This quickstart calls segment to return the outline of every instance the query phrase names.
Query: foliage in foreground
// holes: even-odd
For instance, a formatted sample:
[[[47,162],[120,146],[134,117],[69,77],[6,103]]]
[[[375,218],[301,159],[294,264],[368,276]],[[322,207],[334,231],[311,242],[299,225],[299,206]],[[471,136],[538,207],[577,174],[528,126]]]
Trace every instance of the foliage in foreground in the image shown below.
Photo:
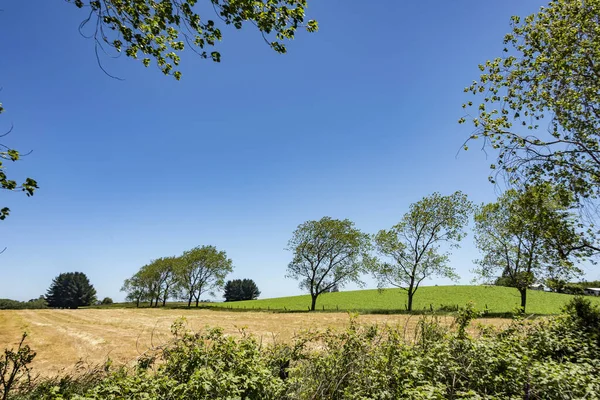
[[[285,41],[294,39],[298,29],[304,29],[311,33],[317,31],[319,25],[313,20],[306,20],[305,15],[308,0],[278,0],[260,1],[238,0],[213,0],[200,2],[203,6],[196,0],[164,0],[159,2],[147,0],[126,1],[118,0],[66,0],[76,6],[86,10],[88,16],[80,25],[80,32],[86,32],[86,37],[93,38],[97,57],[100,51],[107,54],[112,50],[142,62],[147,67],[154,61],[157,67],[166,75],[172,75],[179,80],[182,74],[179,68],[181,52],[187,47],[203,59],[211,59],[215,62],[220,62],[222,56],[218,50],[208,51],[216,46],[223,36],[222,29],[230,25],[240,30],[244,25],[254,25],[271,48],[275,51],[282,54],[287,52]]]
[[[263,345],[257,338],[242,331],[241,339],[227,336],[219,329],[212,329],[199,333],[189,332],[181,320],[173,325],[174,340],[139,359],[135,368],[99,373],[103,378],[91,384],[88,376],[80,387],[72,381],[63,387],[42,382],[13,394],[12,399],[323,399],[519,399],[550,399],[595,398],[600,390],[600,309],[585,298],[576,298],[565,307],[566,314],[555,318],[530,322],[517,319],[503,331],[480,326],[475,334],[470,334],[466,327],[477,314],[470,305],[457,314],[454,330],[439,324],[434,316],[420,319],[415,337],[407,337],[406,331],[400,327],[359,325],[353,317],[347,330],[340,332],[330,330],[302,333],[290,344]]]
[[[14,179],[9,179],[6,173],[4,163],[8,161],[15,162],[21,159],[23,155],[16,150],[0,142],[0,190],[4,190],[15,191],[19,190],[25,192],[27,196],[32,196],[38,187],[37,182],[31,178],[26,178],[25,181],[20,184]],[[0,207],[0,220],[4,220],[9,214],[11,210],[7,207]],[[0,137],[3,137],[12,131],[12,127],[1,135]],[[4,113],[4,108],[0,102],[0,114]]]

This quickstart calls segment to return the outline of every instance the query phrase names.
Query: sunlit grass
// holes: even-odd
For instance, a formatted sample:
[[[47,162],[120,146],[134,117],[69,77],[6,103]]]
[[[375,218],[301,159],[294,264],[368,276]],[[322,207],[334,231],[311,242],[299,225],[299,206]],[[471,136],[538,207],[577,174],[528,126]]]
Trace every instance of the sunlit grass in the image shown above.
[[[478,310],[494,314],[510,313],[520,305],[520,294],[516,289],[496,286],[431,286],[419,288],[413,300],[413,310],[418,311],[428,310],[441,311],[450,311],[457,307],[461,307],[469,302],[473,302]],[[348,291],[322,294],[317,301],[317,309],[328,311],[338,310],[342,311],[393,312],[401,312],[406,310],[407,298],[406,291],[397,289]],[[300,311],[307,311],[310,305],[310,295],[303,295],[278,298],[226,303],[213,303],[212,306],[230,308]],[[530,290],[527,295],[527,313],[545,315],[560,313],[561,307],[574,296],[569,295]],[[589,297],[595,302],[600,304],[600,298]]]

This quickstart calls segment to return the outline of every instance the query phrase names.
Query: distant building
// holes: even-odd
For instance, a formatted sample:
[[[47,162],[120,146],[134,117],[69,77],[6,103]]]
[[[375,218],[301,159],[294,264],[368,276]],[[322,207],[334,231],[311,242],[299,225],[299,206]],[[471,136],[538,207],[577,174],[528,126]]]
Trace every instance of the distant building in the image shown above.
[[[600,296],[600,288],[587,288],[585,289],[584,290],[585,294],[586,294],[594,296]]]
[[[529,289],[534,290],[544,291],[545,290],[545,286],[541,283],[536,283],[529,286]]]

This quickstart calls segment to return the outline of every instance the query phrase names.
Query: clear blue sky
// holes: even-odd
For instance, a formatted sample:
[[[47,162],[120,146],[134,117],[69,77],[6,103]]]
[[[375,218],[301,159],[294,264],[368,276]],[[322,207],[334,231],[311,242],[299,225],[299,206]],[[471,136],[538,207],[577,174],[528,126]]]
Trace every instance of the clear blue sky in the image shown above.
[[[320,21],[320,32],[313,34],[300,33],[284,56],[271,52],[251,25],[240,31],[225,30],[220,64],[203,61],[186,52],[183,61],[183,79],[178,82],[127,58],[104,59],[105,68],[125,81],[110,79],[97,66],[92,42],[81,37],[76,30],[85,13],[60,0],[5,1],[0,12],[0,99],[8,111],[0,117],[2,131],[14,124],[14,132],[3,141],[21,150],[34,151],[20,163],[9,165],[11,176],[37,178],[41,189],[30,199],[21,194],[1,193],[1,204],[10,206],[13,214],[0,225],[0,245],[8,249],[0,257],[0,298],[28,299],[43,294],[59,272],[82,271],[88,275],[100,295],[122,300],[121,282],[154,257],[176,255],[197,245],[211,244],[226,251],[236,265],[232,278],[253,278],[266,298],[300,293],[296,282],[283,277],[291,255],[284,248],[294,228],[303,221],[322,217],[349,218],[370,234],[396,223],[411,203],[436,190],[446,194],[462,189],[476,202],[492,201],[497,193],[487,179],[489,161],[481,151],[458,152],[470,129],[455,122],[462,116],[463,88],[478,76],[478,63],[500,54],[503,35],[509,31],[509,16],[532,14],[543,1],[351,1],[344,0],[310,1],[309,16]],[[470,234],[451,259],[465,284],[471,281],[472,260],[478,256]],[[448,283],[443,280],[430,280],[427,284]]]

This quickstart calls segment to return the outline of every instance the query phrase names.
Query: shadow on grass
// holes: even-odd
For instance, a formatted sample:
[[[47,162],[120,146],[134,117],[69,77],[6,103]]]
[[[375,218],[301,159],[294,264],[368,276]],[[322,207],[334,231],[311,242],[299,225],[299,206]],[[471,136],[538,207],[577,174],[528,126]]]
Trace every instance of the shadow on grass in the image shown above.
[[[188,307],[186,303],[167,303],[167,306],[152,307],[147,303],[142,304],[138,307],[133,303],[116,303],[109,305],[98,305],[86,307],[81,307],[87,309],[116,309],[120,308],[135,309],[162,309],[185,310],[205,310],[231,312],[259,312],[279,314],[282,313],[299,314],[316,313],[349,313],[383,315],[456,315],[458,309],[454,307],[450,309],[446,307],[439,309],[431,308],[431,307],[418,310],[408,311],[405,309],[356,309],[334,308],[321,308],[314,311],[297,309],[262,307],[234,307],[225,305],[205,304],[201,304],[197,307],[194,305]],[[484,310],[480,312],[479,318],[512,318],[516,315],[512,312],[492,312],[488,310]],[[525,316],[529,318],[534,318],[544,316],[550,316],[545,314],[536,314],[526,313]]]
[[[386,315],[446,315],[451,316],[456,315],[457,310],[435,310],[427,309],[408,311],[404,309],[344,309],[340,308],[330,309],[323,308],[312,311],[308,310],[289,309],[285,308],[283,309],[248,307],[249,308],[235,307],[231,307],[208,305],[201,305],[198,307],[187,307],[187,305],[177,306],[173,304],[170,308],[174,309],[205,310],[232,312],[254,312],[298,314],[319,313],[352,313],[363,314]],[[509,312],[496,312],[482,311],[479,318],[513,318],[515,313]],[[527,317],[538,317],[543,315],[530,314],[526,314]]]

